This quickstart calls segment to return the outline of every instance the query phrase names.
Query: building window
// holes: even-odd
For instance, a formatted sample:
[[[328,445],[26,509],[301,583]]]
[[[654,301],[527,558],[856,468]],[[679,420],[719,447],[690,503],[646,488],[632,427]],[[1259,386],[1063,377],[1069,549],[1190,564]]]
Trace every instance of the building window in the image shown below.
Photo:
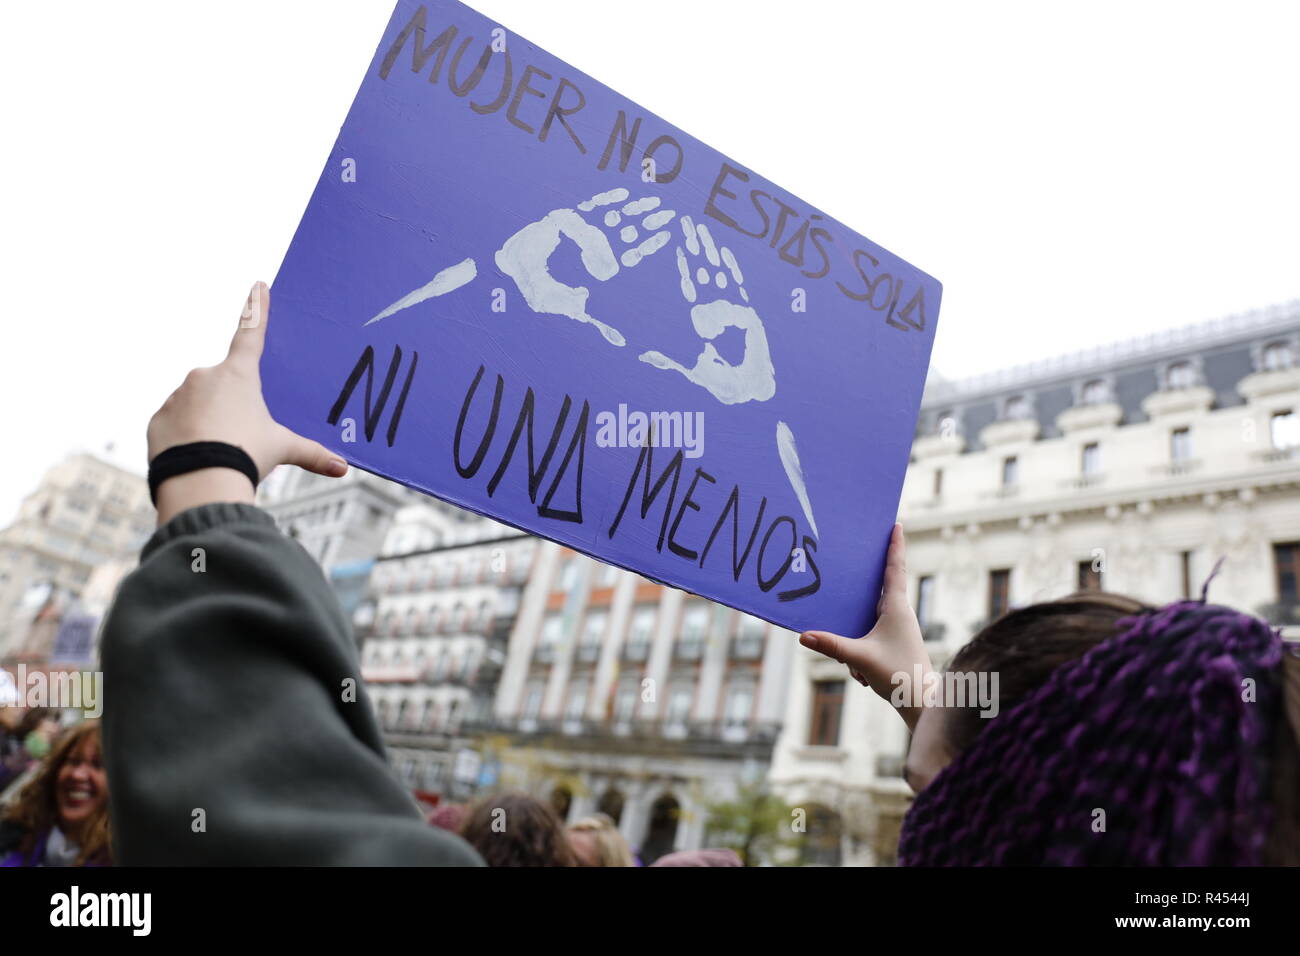
[[[1088,443],[1083,446],[1081,457],[1081,473],[1086,476],[1098,475],[1100,471],[1100,448],[1098,443]]]
[[[553,662],[563,635],[563,619],[557,615],[552,615],[543,620],[537,652],[537,659],[543,662]]]
[[[955,413],[951,410],[947,410],[940,413],[935,420],[935,433],[943,437],[950,437],[954,435],[956,430],[956,422]]]
[[[619,687],[615,700],[614,713],[615,720],[620,723],[630,722],[634,717],[638,693],[639,685],[636,681],[624,681]]]
[[[702,642],[708,629],[709,609],[707,605],[698,604],[690,607],[684,612],[681,636],[682,642],[693,644]]]
[[[1194,365],[1189,361],[1182,361],[1169,364],[1166,374],[1168,390],[1190,388],[1196,384],[1196,374]]]
[[[1180,563],[1182,590],[1182,597],[1185,599],[1192,599],[1192,551],[1182,551],[1180,554]]]
[[[1001,483],[1002,487],[1007,488],[1016,486],[1018,482],[1018,460],[1014,455],[1003,459],[1001,470]]]
[[[1008,420],[1023,420],[1030,417],[1030,404],[1028,398],[1023,395],[1016,395],[1009,398],[1004,405],[1004,418]]]
[[[934,577],[929,575],[919,577],[918,584],[916,609],[918,622],[923,629],[929,625],[932,612],[934,585]]]
[[[571,558],[565,561],[561,569],[556,590],[570,592],[576,586],[579,568],[578,563],[576,559]]]
[[[1273,371],[1291,368],[1294,363],[1294,355],[1290,343],[1284,342],[1276,342],[1268,344],[1264,349],[1262,357],[1263,361],[1263,370],[1268,371]]]
[[[754,689],[752,684],[746,683],[733,686],[729,688],[726,699],[723,718],[724,726],[729,728],[744,727],[748,725],[752,711],[754,699]]]
[[[1290,409],[1273,413],[1270,418],[1270,434],[1272,445],[1275,449],[1283,450],[1297,447],[1300,443],[1300,420],[1294,412]]]
[[[1079,591],[1099,591],[1103,590],[1102,572],[1099,558],[1096,558],[1078,562],[1077,569],[1077,586]]]
[[[544,691],[544,685],[539,681],[530,684],[526,694],[522,715],[525,719],[534,720],[540,715]]]
[[[628,639],[628,643],[639,646],[647,646],[651,643],[656,616],[656,609],[652,607],[641,607],[636,610],[632,616]]]
[[[588,614],[584,624],[584,630],[582,642],[584,646],[593,647],[599,647],[602,642],[605,632],[608,618],[606,612],[594,612]]]
[[[818,681],[813,683],[812,708],[809,742],[810,746],[826,746],[833,747],[839,745],[841,713],[844,695],[844,680]]]
[[[1010,609],[1010,569],[998,569],[990,571],[989,578],[988,611],[989,621],[999,618]]]
[[[1081,405],[1095,405],[1107,403],[1110,399],[1110,391],[1108,383],[1103,378],[1086,381],[1081,390]]]
[[[674,685],[670,692],[666,716],[666,723],[673,727],[683,727],[689,718],[693,699],[693,692],[691,684],[681,682]]]
[[[566,704],[565,715],[567,721],[580,721],[583,716],[587,701],[589,686],[587,679],[573,681],[570,687],[568,700]]]
[[[1274,544],[1274,554],[1276,574],[1276,583],[1279,603],[1285,605],[1294,605],[1300,602],[1300,548],[1300,541]]]
[[[936,468],[933,475],[933,497],[938,498],[942,495],[943,479],[943,468]]]
[[[1176,463],[1186,462],[1190,460],[1192,455],[1191,430],[1187,427],[1175,429],[1171,432],[1170,450],[1171,460]]]

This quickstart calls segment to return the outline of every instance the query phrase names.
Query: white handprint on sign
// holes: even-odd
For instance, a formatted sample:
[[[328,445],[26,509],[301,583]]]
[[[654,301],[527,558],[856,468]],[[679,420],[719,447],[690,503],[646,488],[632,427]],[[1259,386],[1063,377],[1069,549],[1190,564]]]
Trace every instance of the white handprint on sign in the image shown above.
[[[658,368],[675,371],[704,388],[725,404],[768,400],[776,393],[775,373],[762,320],[752,307],[720,297],[710,302],[692,305],[690,315],[695,331],[705,340],[715,339],[728,328],[738,328],[744,331],[745,354],[739,365],[732,365],[722,358],[711,341],[706,341],[693,366],[688,368],[658,351],[648,351],[639,356],[640,360]],[[734,256],[728,248],[716,246],[706,225],[695,225],[689,216],[680,219],[686,247],[678,246],[676,254],[683,298],[693,303],[699,298],[697,286],[715,286],[720,291],[729,288],[728,271],[741,299],[747,303],[748,295],[743,286],[743,275]],[[699,261],[701,250],[714,273],[701,262],[692,276],[691,261]]]
[[[627,202],[620,211],[608,209],[603,218],[604,225],[611,229],[619,226],[623,218],[648,213],[641,221],[642,228],[653,233],[634,247],[640,235],[635,225],[626,224],[619,231],[619,239],[629,246],[618,258],[604,230],[592,224],[572,209],[555,209],[541,219],[525,226],[507,240],[495,256],[496,265],[513,280],[531,309],[539,313],[565,316],[595,326],[608,341],[617,346],[623,346],[626,340],[618,330],[589,314],[586,309],[589,290],[585,287],[572,287],[559,282],[550,274],[548,263],[563,238],[572,239],[579,247],[582,263],[593,278],[605,282],[619,272],[619,263],[631,268],[668,243],[671,234],[666,230],[652,232],[670,221],[675,214],[672,210],[653,211],[661,202],[656,196]],[[620,187],[578,204],[578,211],[587,212],[627,200],[629,192]]]

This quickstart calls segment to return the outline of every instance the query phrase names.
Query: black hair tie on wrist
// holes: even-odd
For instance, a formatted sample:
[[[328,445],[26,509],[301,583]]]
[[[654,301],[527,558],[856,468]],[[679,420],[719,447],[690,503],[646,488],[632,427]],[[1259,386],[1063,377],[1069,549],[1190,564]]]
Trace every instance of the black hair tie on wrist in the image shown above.
[[[151,501],[156,505],[158,487],[167,479],[201,469],[213,467],[231,468],[244,474],[256,489],[258,485],[258,470],[252,458],[241,448],[224,442],[200,441],[171,447],[158,454],[149,464],[148,479]]]

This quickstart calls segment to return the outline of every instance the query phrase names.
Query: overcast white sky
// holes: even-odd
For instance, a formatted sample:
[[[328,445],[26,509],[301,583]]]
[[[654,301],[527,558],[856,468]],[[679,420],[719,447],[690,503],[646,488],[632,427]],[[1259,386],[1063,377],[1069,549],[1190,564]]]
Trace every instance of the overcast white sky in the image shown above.
[[[1282,2],[872,2],[836,0],[475,0],[474,7],[925,269],[946,286],[933,366],[948,376],[961,376],[1300,296],[1300,187],[1297,183],[1300,5]],[[389,16],[390,0],[225,0],[221,3],[98,1],[6,4],[0,17],[0,68],[8,347],[2,364],[9,452],[0,475],[0,522],[7,520],[46,467],[70,450],[117,444],[115,457],[144,472],[144,429],[150,414],[190,367],[219,361],[251,280],[272,279]]]

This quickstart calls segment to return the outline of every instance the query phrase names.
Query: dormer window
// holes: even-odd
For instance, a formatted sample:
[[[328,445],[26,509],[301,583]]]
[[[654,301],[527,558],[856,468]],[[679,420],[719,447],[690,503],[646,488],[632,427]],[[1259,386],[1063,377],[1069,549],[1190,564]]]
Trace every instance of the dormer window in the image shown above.
[[[1294,352],[1290,343],[1285,341],[1270,343],[1264,347],[1262,355],[1262,366],[1265,371],[1274,371],[1292,368],[1294,364]]]
[[[956,417],[953,410],[949,409],[941,412],[936,416],[934,430],[936,434],[945,437],[950,437],[956,434]]]
[[[1016,395],[1007,399],[1004,405],[1003,416],[1006,420],[1021,420],[1028,419],[1031,414],[1030,403],[1027,397],[1023,395]]]
[[[1167,388],[1171,390],[1190,388],[1196,384],[1196,369],[1191,361],[1179,361],[1168,366],[1166,374]]]
[[[1083,386],[1081,392],[1081,405],[1095,405],[1104,404],[1110,401],[1110,391],[1109,384],[1103,379],[1094,379],[1086,382]]]

